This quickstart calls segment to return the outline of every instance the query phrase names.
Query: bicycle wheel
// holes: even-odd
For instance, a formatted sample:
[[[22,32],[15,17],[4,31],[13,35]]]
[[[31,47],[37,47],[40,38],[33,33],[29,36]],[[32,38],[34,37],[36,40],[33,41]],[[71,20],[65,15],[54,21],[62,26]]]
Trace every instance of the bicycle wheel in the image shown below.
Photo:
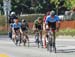
[[[52,45],[51,41],[48,41],[47,46],[47,50],[51,52],[52,52]]]
[[[36,43],[39,49],[39,33],[36,33]]]
[[[19,36],[17,34],[16,36],[16,45],[18,45],[19,40]]]
[[[26,46],[26,38],[24,34],[22,40],[24,46]]]
[[[28,46],[28,48],[30,43],[29,42],[29,37],[27,40]]]
[[[48,41],[47,44],[47,51],[51,50],[49,49],[50,47]]]
[[[26,40],[23,40],[24,46],[26,46]]]
[[[48,33],[47,41],[48,39],[47,50],[51,52],[52,52],[52,46],[53,48],[52,43],[52,32],[50,30]]]
[[[56,54],[56,47],[55,40],[56,36],[55,38],[55,32],[53,32],[53,50]]]
[[[20,32],[20,37],[19,42],[20,40],[19,45],[22,43],[22,36]]]

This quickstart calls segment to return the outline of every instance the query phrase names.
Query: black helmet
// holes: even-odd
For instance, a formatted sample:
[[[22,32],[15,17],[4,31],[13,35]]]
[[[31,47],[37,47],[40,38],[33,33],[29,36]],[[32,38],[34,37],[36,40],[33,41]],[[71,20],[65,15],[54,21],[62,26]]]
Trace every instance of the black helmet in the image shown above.
[[[55,11],[51,11],[50,14],[51,16],[55,16]]]

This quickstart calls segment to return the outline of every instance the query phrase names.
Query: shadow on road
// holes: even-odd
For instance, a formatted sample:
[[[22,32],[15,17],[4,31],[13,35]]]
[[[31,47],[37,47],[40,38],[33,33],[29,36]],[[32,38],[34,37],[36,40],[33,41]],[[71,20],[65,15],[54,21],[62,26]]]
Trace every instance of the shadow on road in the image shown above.
[[[71,53],[75,52],[75,49],[66,49],[62,50],[57,50],[57,53]]]

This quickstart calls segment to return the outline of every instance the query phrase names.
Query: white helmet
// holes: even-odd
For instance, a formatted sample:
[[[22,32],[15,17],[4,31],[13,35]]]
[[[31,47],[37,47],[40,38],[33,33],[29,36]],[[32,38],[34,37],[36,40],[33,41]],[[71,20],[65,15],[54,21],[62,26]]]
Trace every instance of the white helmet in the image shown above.
[[[11,12],[11,15],[15,15],[15,12]]]

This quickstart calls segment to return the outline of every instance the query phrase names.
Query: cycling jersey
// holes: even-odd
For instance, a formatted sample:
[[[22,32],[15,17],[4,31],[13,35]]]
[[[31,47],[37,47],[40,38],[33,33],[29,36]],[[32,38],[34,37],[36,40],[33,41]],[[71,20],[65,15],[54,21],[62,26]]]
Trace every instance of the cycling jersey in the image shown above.
[[[39,28],[37,29],[42,30],[42,23],[39,23],[38,20],[38,19],[34,21],[35,28]]]
[[[44,16],[43,21],[44,23],[46,20],[46,16]]]
[[[14,30],[17,30],[21,28],[21,23],[19,22],[18,24],[14,23],[13,24],[12,28],[14,28]]]
[[[28,30],[28,25],[26,21],[25,23],[23,23],[21,27],[22,31],[24,31]]]
[[[56,22],[59,22],[59,17],[58,16],[54,16],[54,18],[50,17],[52,16],[47,16],[46,20],[46,24],[49,24],[47,25],[53,29],[56,29]]]

